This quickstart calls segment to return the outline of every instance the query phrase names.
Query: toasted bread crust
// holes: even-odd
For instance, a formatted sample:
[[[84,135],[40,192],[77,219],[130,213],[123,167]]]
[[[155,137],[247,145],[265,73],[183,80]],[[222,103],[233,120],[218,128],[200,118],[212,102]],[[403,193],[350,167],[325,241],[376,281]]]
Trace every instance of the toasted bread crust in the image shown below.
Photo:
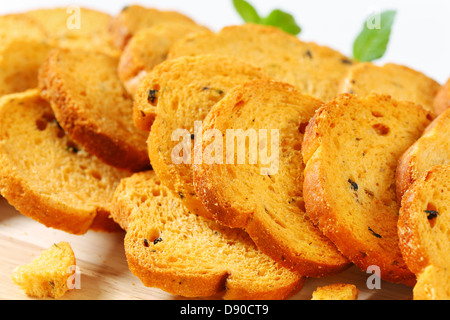
[[[289,164],[301,160],[297,151],[300,147],[291,135],[301,136],[297,127],[299,121],[307,121],[311,115],[321,102],[311,97],[300,95],[293,86],[284,83],[268,80],[255,80],[235,87],[230,93],[211,110],[204,122],[203,132],[213,129],[224,130],[230,128],[246,130],[238,125],[241,113],[246,112],[246,117],[252,116],[258,118],[258,114],[251,114],[252,110],[258,105],[262,114],[268,111],[263,107],[273,105],[272,96],[279,94],[279,108],[286,107],[286,113],[293,119],[290,129],[286,127],[287,118],[281,117],[280,123],[265,123],[265,126],[274,126],[287,133],[279,138],[290,142],[282,152],[288,155],[283,163],[285,170],[274,175],[274,179],[281,182],[259,185],[265,178],[256,179],[252,188],[250,181],[237,190],[227,188],[227,184],[234,180],[246,180],[251,177],[236,177],[243,169],[243,164],[211,164],[194,164],[194,186],[201,200],[217,221],[230,227],[245,229],[258,247],[262,251],[284,266],[307,276],[318,277],[339,272],[347,268],[351,263],[341,255],[331,242],[320,233],[307,219],[303,219],[305,214],[300,207],[302,201],[301,192],[302,188],[291,190],[298,183],[302,183],[301,173],[291,168]],[[277,189],[280,183],[299,199],[281,196],[262,196],[256,200],[248,189],[271,188]],[[321,257],[314,254],[312,248],[306,249],[303,242],[300,250],[295,243],[303,236],[316,246],[322,246]],[[274,216],[269,215],[265,204],[273,202],[277,204],[273,206]],[[254,122],[245,118],[257,128],[261,125],[261,118]],[[298,239],[292,240],[297,229],[303,232]],[[245,163],[247,171],[254,171],[256,166]],[[273,111],[268,117],[279,118],[279,113]],[[237,121],[228,122],[228,115]],[[221,166],[228,168],[220,170]],[[290,185],[295,179],[295,185]]]
[[[192,214],[182,205],[181,200],[162,184],[153,171],[134,174],[129,178],[123,180],[116,190],[113,200],[113,216],[127,224],[127,233],[125,237],[125,250],[130,270],[147,286],[160,288],[168,293],[190,297],[208,297],[220,293],[224,299],[286,299],[302,288],[305,278],[283,268],[262,253],[258,251],[246,233],[241,230],[231,229],[214,222]]]
[[[126,45],[121,55],[118,67],[118,71],[119,77],[129,93],[134,97],[138,84],[145,76],[149,72],[158,64],[165,60],[171,47],[177,40],[190,33],[195,32],[208,30],[207,28],[190,23],[172,22],[158,24],[138,31]]]
[[[344,164],[353,158],[329,158],[330,150],[326,149],[336,143],[346,123],[338,117],[345,111],[359,127],[353,126],[346,131],[353,141],[346,141],[356,149],[348,152],[362,161],[360,167],[365,169],[364,159],[369,159],[370,150],[363,150],[362,144],[366,140],[375,139],[370,147],[375,148],[374,144],[382,142],[387,132],[377,132],[372,137],[370,131],[364,131],[362,127],[369,126],[388,117],[380,113],[381,107],[375,107],[379,103],[387,108],[392,101],[390,97],[373,94],[362,100],[352,95],[344,95],[330,102],[317,111],[307,128],[302,150],[306,164],[304,190],[306,211],[323,233],[335,243],[341,252],[364,271],[371,265],[377,265],[381,271],[381,277],[387,281],[411,285],[415,284],[415,276],[405,265],[398,247],[396,214],[396,210],[392,198],[395,194],[394,183],[379,178],[385,185],[378,191],[374,193],[378,185],[370,177],[371,172],[352,173],[352,166],[346,168]],[[407,108],[415,111],[415,133],[411,133],[410,141],[419,136],[431,119],[422,107],[407,102],[403,107],[399,101],[393,103],[392,112],[406,112]],[[366,99],[375,108],[357,114],[354,109],[346,110],[357,106],[352,104]],[[356,206],[351,215],[356,222],[354,226],[349,225],[349,215],[342,211],[342,204],[351,201],[351,206]],[[330,169],[330,161],[335,161],[337,166],[347,170],[342,172],[343,177],[331,175]],[[348,200],[333,193],[335,186],[342,186],[348,187],[341,192]],[[395,172],[389,163],[389,169],[380,169],[385,175],[394,176]],[[361,205],[367,205],[366,215],[360,217],[356,210],[363,210]],[[353,180],[353,174],[360,180],[357,185]],[[357,117],[365,117],[363,122],[358,122]],[[382,235],[378,234],[373,230],[383,230]],[[336,131],[336,137],[326,130]],[[383,121],[392,128],[394,124]],[[345,141],[339,141],[340,146]]]
[[[41,99],[38,90],[30,90],[24,93],[11,95],[3,97],[1,101],[2,122],[0,124],[0,160],[1,164],[0,185],[0,192],[19,212],[49,227],[58,229],[75,234],[83,234],[90,229],[98,231],[118,231],[118,226],[109,217],[109,201],[108,188],[115,188],[114,184],[129,174],[109,167],[83,150],[72,152],[68,148],[75,145],[56,125],[49,105]],[[16,159],[31,153],[36,157],[36,163],[30,162],[22,162]],[[61,187],[69,171],[72,177],[73,184]],[[22,125],[26,134],[12,139]],[[34,170],[42,171],[37,174],[38,178],[25,176]],[[57,192],[48,188],[52,184],[62,189]],[[49,157],[38,148],[48,147]],[[15,127],[11,126],[14,117],[20,117],[21,121],[13,123]],[[101,187],[100,179],[110,185]],[[7,108],[15,107],[16,116]],[[42,176],[44,170],[49,170],[48,176]],[[16,150],[19,144],[26,149]],[[25,146],[25,140],[32,144]],[[54,164],[51,170],[46,166]],[[79,198],[84,198],[84,202],[80,202]],[[66,194],[73,193],[70,197]]]
[[[266,74],[275,80],[286,82],[295,86],[302,92],[313,96],[324,101],[334,98],[337,94],[339,85],[349,70],[350,66],[357,63],[334,49],[314,43],[301,41],[295,36],[287,33],[276,27],[248,23],[243,25],[227,26],[216,33],[205,32],[188,35],[174,44],[168,55],[168,60],[182,56],[193,56],[201,54],[211,54],[231,56],[252,64],[263,69]]]
[[[450,77],[449,80],[440,88],[435,97],[433,102],[436,113],[439,114],[443,113],[446,110],[450,108]]]
[[[399,100],[407,100],[419,104],[431,112],[436,115],[433,104],[433,100],[440,87],[438,82],[422,73],[406,66],[392,63],[387,63],[381,67],[370,62],[356,64],[351,67],[347,76],[342,82],[339,92],[355,94],[361,97],[374,93],[389,95],[393,98]]]
[[[189,131],[189,142],[195,141],[195,121],[202,121],[214,104],[223,98],[229,90],[238,84],[252,79],[267,78],[260,69],[229,57],[206,55],[205,56],[187,57],[165,61],[152,70],[142,81],[135,98],[134,115],[145,114],[136,124],[139,128],[150,130],[147,124],[152,123],[148,143],[148,153],[154,170],[166,186],[181,198],[190,211],[204,217],[211,218],[211,214],[205,208],[194,189],[192,167],[194,160],[174,163],[172,159],[172,152],[179,142],[171,139],[176,130],[183,129]],[[153,92],[154,89],[157,93],[157,98],[149,100],[149,92]],[[190,155],[194,157],[194,151]]]
[[[66,63],[72,59],[75,53],[67,50],[53,50],[40,70],[39,79],[39,84],[42,91],[42,96],[49,101],[62,128],[76,141],[82,145],[88,152],[93,154],[111,166],[132,171],[139,171],[151,168],[146,147],[146,136],[135,128],[131,118],[132,101],[121,87],[118,77],[115,82],[119,87],[118,91],[106,93],[115,96],[117,101],[122,104],[121,108],[128,104],[130,114],[128,123],[126,115],[120,115],[117,110],[103,116],[110,117],[111,123],[106,123],[100,119],[94,118],[91,110],[102,107],[102,101],[96,101],[94,97],[85,99],[83,95],[79,96],[77,92],[78,88],[74,89],[71,82],[67,78],[61,62]],[[94,57],[108,64],[115,59],[101,54],[82,52],[83,57]],[[129,128],[125,129],[119,126],[115,128],[110,125],[116,125],[118,121],[124,121]],[[115,77],[115,69],[111,69],[111,80]],[[87,84],[77,83],[82,86]]]
[[[176,11],[162,11],[152,8],[148,8],[138,5],[130,5],[123,8],[121,12],[110,21],[109,30],[113,38],[114,45],[121,50],[123,50],[129,41],[139,30],[150,27],[156,24],[168,22],[178,22],[195,24],[195,22],[190,18]]]
[[[450,177],[450,165],[439,165],[433,167],[422,174],[405,193],[402,202],[398,223],[399,243],[402,254],[409,268],[417,275],[421,273],[427,266],[432,265],[439,267],[447,267],[450,260],[447,249],[448,239],[448,213],[446,207],[446,194],[449,190],[447,184]],[[435,226],[431,224],[431,220],[427,215],[427,210],[433,210],[437,212],[436,221],[440,226]],[[442,246],[437,243],[442,241]]]
[[[425,130],[422,135],[401,157],[398,162],[396,174],[396,186],[397,200],[400,204],[403,196],[410,186],[428,169],[435,165],[446,165],[450,159],[450,151],[444,143],[446,142],[447,123],[449,123],[450,115],[450,111],[445,111],[435,118]],[[440,152],[430,154],[430,152],[434,152],[433,148],[440,148]]]

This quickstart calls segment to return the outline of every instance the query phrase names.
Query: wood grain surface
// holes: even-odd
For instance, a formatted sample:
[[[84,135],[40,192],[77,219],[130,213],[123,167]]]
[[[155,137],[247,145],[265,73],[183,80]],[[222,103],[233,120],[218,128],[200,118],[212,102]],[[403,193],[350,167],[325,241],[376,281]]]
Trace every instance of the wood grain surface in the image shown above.
[[[174,296],[156,288],[145,287],[138,278],[133,275],[128,268],[123,245],[124,233],[107,233],[90,231],[84,235],[73,235],[57,230],[48,228],[21,214],[8,204],[6,200],[0,197],[0,300],[21,300],[32,299],[25,295],[21,289],[11,281],[11,274],[18,265],[28,263],[35,257],[54,243],[65,241],[69,242],[75,254],[80,273],[80,288],[68,292],[59,300],[157,300],[186,299],[179,296]],[[337,275],[318,279],[308,279],[301,291],[290,299],[295,300],[311,300],[312,292],[319,286],[335,283],[351,283],[356,285],[360,292],[359,300],[399,300],[412,299],[412,288],[403,285],[393,284],[381,280],[381,289],[368,289],[366,283],[370,275],[352,266],[351,268]],[[220,295],[212,297],[201,298],[211,300],[220,299]]]

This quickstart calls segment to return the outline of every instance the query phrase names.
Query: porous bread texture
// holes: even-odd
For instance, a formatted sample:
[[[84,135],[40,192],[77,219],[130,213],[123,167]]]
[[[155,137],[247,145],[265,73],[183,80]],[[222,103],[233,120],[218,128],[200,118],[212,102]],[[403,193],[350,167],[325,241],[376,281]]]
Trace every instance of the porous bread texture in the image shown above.
[[[414,300],[450,300],[450,275],[448,267],[444,268],[440,268],[432,265],[428,265],[418,276],[417,279],[417,283],[413,289],[413,296]]]
[[[284,266],[303,275],[317,277],[340,272],[350,265],[349,261],[341,255],[333,243],[321,233],[306,216],[302,188],[304,167],[301,152],[304,129],[322,102],[312,97],[300,94],[292,85],[270,80],[254,80],[234,87],[227,95],[212,108],[203,122],[203,142],[201,149],[204,158],[202,162],[194,164],[194,181],[195,191],[207,209],[217,221],[230,227],[245,229],[260,250]],[[235,143],[235,138],[228,135],[228,130],[240,130],[251,135],[252,129],[257,137],[252,143],[249,137],[240,142],[236,137],[237,148],[228,146]],[[223,150],[207,151],[213,141],[207,137],[208,130],[216,130],[220,134],[213,139],[223,139]],[[220,153],[219,161],[208,162],[207,154]],[[265,164],[264,157],[269,157],[275,161]],[[246,152],[243,160],[238,159],[240,152]],[[279,134],[277,139],[273,134],[274,129]]]
[[[14,40],[10,40],[6,45],[2,45],[0,51],[0,96],[6,94],[22,92],[27,90],[35,88],[38,86],[38,75],[39,69],[53,47],[47,43],[39,40],[29,39],[16,39]]]
[[[318,110],[306,129],[302,152],[305,163],[304,194],[307,214],[327,237],[332,240],[343,254],[364,271],[370,266],[374,265],[380,268],[381,278],[388,281],[410,285],[414,284],[415,276],[405,265],[398,244],[397,224],[400,205],[396,200],[395,173],[398,159],[420,136],[432,119],[431,114],[422,107],[411,102],[394,100],[385,95],[372,94],[364,98],[360,98],[354,95],[344,94],[326,104]]]
[[[169,52],[168,58],[170,59],[182,56],[192,56],[202,54],[208,54],[225,55],[234,57],[262,68],[265,73],[274,79],[295,85],[301,92],[312,95],[324,101],[334,98],[338,92],[339,84],[348,72],[350,66],[356,63],[336,50],[310,42],[303,42],[293,35],[287,33],[275,27],[251,24],[225,27],[217,33],[207,32],[191,34],[176,42]]]
[[[450,165],[444,166],[435,166],[423,173],[421,177],[407,190],[402,200],[398,224],[399,244],[405,261],[411,271],[417,274],[421,273],[428,265],[444,268],[450,267],[450,210],[448,201],[450,192]]]
[[[183,57],[166,61],[154,68],[142,81],[135,99],[134,113],[137,126],[142,129],[151,130],[148,142],[148,150],[153,169],[165,185],[183,200],[183,204],[193,213],[209,218],[211,214],[205,209],[194,189],[192,173],[192,165],[194,161],[195,123],[204,119],[213,105],[223,98],[229,90],[236,85],[247,81],[266,77],[260,69],[230,57],[208,55],[192,57]],[[191,152],[190,156],[187,150],[176,153],[177,147],[183,141],[182,137],[175,135],[181,131],[189,135],[188,145]],[[184,161],[178,163],[173,160],[173,154],[184,157]]]
[[[37,23],[23,14],[8,15],[0,16],[0,96],[7,94],[20,92],[37,87],[37,77],[38,71],[46,56],[51,49],[53,45],[48,41],[46,31]]]
[[[150,167],[146,143],[148,134],[140,131],[135,126],[133,120],[133,100],[128,94],[119,79],[117,73],[118,59],[110,56],[94,52],[77,50],[57,49],[50,53],[40,71],[39,76],[39,86],[43,97],[49,101],[57,119],[61,126],[73,140],[80,144],[90,153],[96,156],[109,165],[122,169],[132,171],[146,170]]]
[[[437,114],[433,104],[433,100],[441,86],[438,82],[423,73],[403,65],[389,63],[379,66],[373,63],[367,62],[357,64],[351,67],[348,74],[343,81],[339,93],[346,93],[355,94],[361,97],[374,93],[389,95],[396,100],[404,100],[413,102],[421,105],[435,115]]]
[[[45,29],[38,23],[34,20],[28,17],[24,14],[10,14],[6,15],[0,15],[0,49],[7,45],[9,40],[23,39],[21,40],[30,39],[41,41],[44,41],[48,36]]]
[[[435,97],[433,102],[436,113],[439,114],[443,113],[446,110],[450,108],[450,77],[447,82],[440,88]]]
[[[153,171],[134,173],[130,178],[123,179],[116,191],[112,205],[117,211],[114,216],[122,216],[121,220],[127,221],[127,232],[125,238],[125,252],[130,269],[146,286],[159,288],[169,293],[189,297],[208,297],[220,293],[224,299],[236,300],[249,299],[286,299],[299,290],[303,285],[305,278],[282,267],[258,250],[245,232],[237,229],[231,229],[191,213],[183,206],[182,201],[160,182]]]
[[[359,291],[356,286],[352,284],[338,283],[320,287],[319,287],[313,292],[311,300],[358,300]]]
[[[155,197],[167,196],[167,188],[161,185],[161,181],[154,171],[150,171],[139,174],[135,174],[128,178],[124,178],[116,188],[112,200],[112,207],[111,216],[114,221],[121,226],[122,229],[126,231],[128,227],[129,218],[134,208],[138,207],[142,203],[148,200],[148,196]]]
[[[109,26],[109,30],[113,38],[114,45],[121,50],[123,50],[128,42],[139,30],[153,26],[162,23],[169,23],[174,22],[196,24],[191,18],[179,12],[173,11],[163,11],[152,8],[149,8],[138,5],[131,5],[123,8],[120,13],[111,19]]]
[[[60,298],[70,289],[67,283],[74,270],[75,272],[76,261],[74,253],[69,243],[65,242],[59,242],[44,251],[37,257],[28,264],[18,266],[14,271],[12,275],[12,281],[19,286],[28,296],[38,298],[46,298],[48,297],[56,299]]]
[[[145,76],[151,70],[160,63],[166,60],[168,52],[175,41],[190,33],[209,30],[206,28],[195,24],[182,22],[167,22],[154,25],[154,26],[140,30],[132,37],[125,47],[121,55],[118,68],[119,77],[130,95],[134,96],[137,87],[139,83]]]
[[[48,103],[41,98],[38,90],[30,90],[24,93],[4,96],[0,100],[0,193],[21,213],[47,226],[75,234],[83,234],[91,228],[108,231],[119,230],[118,226],[109,217],[111,197],[120,180],[131,174],[108,166],[93,156],[89,154],[65,134],[58,124]]]
[[[448,110],[438,116],[426,129],[421,137],[403,154],[398,163],[396,174],[396,183],[397,201],[400,203],[404,194],[411,185],[425,172],[434,166],[450,164],[450,110]]]
[[[102,53],[117,57],[120,55],[120,51],[113,44],[112,37],[109,31],[109,24],[112,18],[108,13],[78,6],[66,6],[68,7],[45,8],[30,10],[22,13],[32,19],[41,26],[48,36],[49,40],[56,46],[62,48],[88,50]]]

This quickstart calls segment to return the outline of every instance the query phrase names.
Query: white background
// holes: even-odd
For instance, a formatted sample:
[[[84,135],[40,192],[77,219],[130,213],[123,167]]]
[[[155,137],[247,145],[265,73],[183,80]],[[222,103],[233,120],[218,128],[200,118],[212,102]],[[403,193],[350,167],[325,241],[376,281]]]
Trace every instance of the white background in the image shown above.
[[[361,29],[366,17],[374,12],[389,9],[394,9],[398,11],[389,46],[385,56],[376,63],[393,62],[403,64],[425,73],[441,83],[445,82],[450,76],[450,1],[444,0],[402,0],[377,0],[315,0],[249,0],[256,8],[261,15],[267,15],[272,9],[279,8],[293,14],[303,30],[299,37],[303,40],[316,42],[323,45],[327,45],[351,57],[353,41]],[[218,30],[227,25],[238,24],[242,22],[232,5],[231,0],[164,0],[124,1],[74,0],[70,1],[42,0],[1,0],[0,9],[0,14],[13,13],[35,8],[60,6],[77,5],[105,11],[113,15],[118,13],[125,6],[131,4],[141,4],[145,6],[165,10],[177,10],[189,16],[198,22],[214,30]]]

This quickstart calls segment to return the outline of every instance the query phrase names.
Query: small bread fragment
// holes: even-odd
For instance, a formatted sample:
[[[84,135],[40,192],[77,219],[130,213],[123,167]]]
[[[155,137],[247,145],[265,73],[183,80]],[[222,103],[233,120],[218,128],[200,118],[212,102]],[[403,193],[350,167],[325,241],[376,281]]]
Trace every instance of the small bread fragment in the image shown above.
[[[57,47],[77,50],[77,49],[94,51],[118,57],[121,53],[113,44],[112,37],[108,29],[112,16],[104,12],[77,6],[66,6],[68,7],[44,8],[26,11],[23,14],[35,20],[45,31],[49,38]]]
[[[450,77],[447,82],[440,88],[436,95],[434,99],[434,107],[437,114],[441,114],[442,113],[446,110],[450,108]]]
[[[187,134],[187,140],[188,149],[194,150],[196,122],[201,122],[206,116],[213,105],[222,99],[230,89],[239,84],[247,81],[266,77],[260,69],[230,57],[206,55],[207,56],[185,57],[168,60],[158,65],[143,79],[135,97],[134,115],[136,125],[143,130],[151,130],[148,142],[149,155],[153,169],[164,184],[182,199],[184,204],[191,212],[206,217],[211,217],[210,213],[205,209],[194,189],[192,168],[194,152],[176,150],[184,140],[182,133]],[[183,156],[183,159],[173,161],[174,157]]]
[[[3,96],[0,100],[0,193],[21,213],[47,226],[75,234],[83,234],[92,228],[96,230],[115,231],[120,229],[109,216],[111,198],[116,187],[122,178],[130,175],[130,173],[110,167],[90,154],[66,135],[57,122],[49,104],[41,98],[38,90],[34,89],[23,93]]]
[[[251,24],[245,24],[236,26],[228,26],[222,29],[218,33],[208,32],[201,32],[189,35],[180,40],[173,46],[168,55],[169,59],[185,56],[192,56],[202,54],[208,54],[225,55],[234,57],[262,68],[265,73],[273,79],[289,83],[295,86],[302,92],[313,96],[324,101],[334,98],[337,94],[339,85],[348,72],[350,66],[356,63],[336,50],[310,42],[303,42],[296,37],[275,27]]]
[[[396,183],[397,201],[400,203],[403,196],[407,189],[426,171],[437,165],[445,165],[450,164],[450,110],[448,110],[438,116],[426,129],[423,134],[402,156],[399,160],[396,175]]]
[[[450,192],[450,165],[443,166],[435,166],[425,172],[408,190],[403,197],[398,224],[398,229],[400,248],[406,263],[412,272],[419,274],[429,265],[446,268],[450,265],[450,213],[448,205],[448,201]]]
[[[359,291],[354,284],[350,284],[338,283],[320,287],[319,287],[313,292],[311,300],[358,300]]]
[[[128,220],[125,241],[125,252],[130,269],[146,286],[159,288],[169,293],[189,297],[207,297],[223,292],[223,298],[232,300],[251,299],[285,299],[300,290],[303,285],[305,278],[282,267],[258,250],[245,232],[235,229],[231,229],[191,213],[183,206],[182,201],[160,182],[153,171],[135,173],[129,178],[124,179],[114,195],[113,208],[120,208],[113,216],[123,215],[121,219]]]
[[[96,52],[77,50],[58,49],[51,52],[40,70],[39,79],[39,85],[42,97],[49,101],[59,123],[64,130],[72,139],[81,145],[90,153],[96,156],[109,165],[122,169],[132,171],[144,170],[150,168],[146,142],[148,134],[140,131],[135,126],[133,120],[133,101],[126,91],[117,75],[118,59]]]
[[[305,163],[304,196],[307,214],[327,237],[332,240],[343,254],[365,272],[371,264],[380,267],[381,278],[387,281],[412,285],[416,277],[406,266],[399,248],[397,226],[400,204],[396,200],[395,173],[398,160],[408,147],[416,141],[432,120],[431,114],[422,107],[411,102],[395,100],[386,95],[372,94],[366,97],[344,94],[321,107],[310,122],[306,130],[302,151]]]
[[[413,289],[413,296],[414,300],[450,300],[450,275],[448,267],[444,268],[440,268],[432,265],[428,265],[417,277],[417,282]]]
[[[202,162],[194,162],[194,181],[195,191],[207,209],[219,223],[235,228],[245,229],[260,250],[282,265],[305,276],[318,277],[339,272],[347,268],[351,264],[307,217],[304,209],[303,188],[303,171],[304,167],[301,152],[304,129],[322,102],[312,97],[302,94],[291,85],[270,80],[254,80],[234,87],[227,95],[212,108],[203,122]],[[214,136],[214,142],[221,141],[222,149],[214,149],[214,158],[208,159],[213,145],[208,137],[208,132],[217,132]]]
[[[140,30],[132,37],[124,49],[120,59],[118,69],[119,77],[129,93],[134,96],[137,87],[141,79],[158,64],[166,60],[168,52],[175,41],[192,32],[207,31],[207,28],[190,23],[178,22],[156,24],[151,27]]]
[[[21,14],[0,16],[0,96],[7,94],[20,92],[37,87],[38,79],[37,77],[39,68],[45,59],[52,46],[44,29],[37,23],[25,15]]]
[[[121,50],[123,50],[130,39],[140,30],[162,23],[173,23],[196,24],[192,19],[181,13],[174,11],[163,11],[152,8],[148,8],[138,5],[131,5],[123,8],[119,14],[112,19],[109,26],[109,30],[113,38],[115,46]]]
[[[32,260],[29,264],[17,266],[12,275],[12,281],[19,286],[28,296],[38,298],[46,298],[48,297],[56,299],[60,298],[70,289],[67,282],[75,270],[76,262],[74,253],[69,243],[65,242],[59,242],[42,252],[41,255]]]
[[[436,114],[438,114],[433,105],[433,100],[441,86],[438,82],[422,73],[406,66],[390,63],[380,66],[368,62],[366,63],[360,63],[351,67],[349,73],[343,81],[341,86],[340,93],[346,93],[355,94],[361,97],[367,96],[371,93],[386,94],[397,100],[407,100],[421,105],[428,110]]]

